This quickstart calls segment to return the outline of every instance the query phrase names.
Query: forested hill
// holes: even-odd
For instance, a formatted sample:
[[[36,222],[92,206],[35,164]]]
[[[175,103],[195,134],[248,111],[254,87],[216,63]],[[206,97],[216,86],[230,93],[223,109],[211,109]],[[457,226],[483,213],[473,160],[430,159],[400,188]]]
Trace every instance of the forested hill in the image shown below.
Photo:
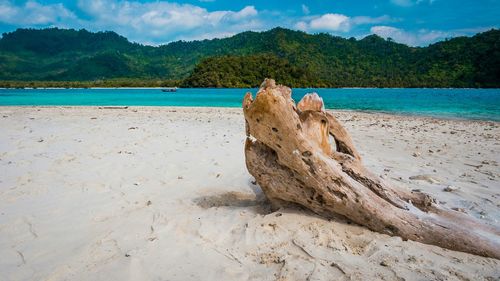
[[[229,38],[187,42],[180,41],[157,47],[145,46],[133,43],[113,32],[92,33],[85,30],[52,29],[19,29],[15,32],[5,33],[0,41],[0,80],[7,81],[94,81],[98,80],[165,81],[175,80],[178,84],[188,87],[243,87],[256,86],[266,77],[274,77],[278,82],[297,87],[496,87],[500,87],[500,30],[492,30],[469,37],[458,37],[424,47],[411,47],[371,35],[360,40],[337,37],[326,34],[313,35],[302,32],[279,28],[263,32],[244,32]]]

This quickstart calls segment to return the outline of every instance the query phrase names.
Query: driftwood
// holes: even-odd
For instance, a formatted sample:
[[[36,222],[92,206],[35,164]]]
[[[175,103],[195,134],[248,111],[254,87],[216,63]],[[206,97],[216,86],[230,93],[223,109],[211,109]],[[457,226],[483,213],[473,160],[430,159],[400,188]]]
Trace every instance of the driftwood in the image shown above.
[[[410,191],[394,186],[368,171],[363,165],[348,133],[332,114],[325,112],[322,99],[317,94],[307,94],[296,106],[291,97],[291,90],[287,87],[275,84],[274,80],[265,79],[254,101],[250,93],[246,94],[243,103],[247,137],[245,148],[246,164],[249,171],[254,177],[271,203],[277,208],[292,203],[301,205],[318,214],[327,216],[340,215],[356,223],[378,232],[454,250],[500,259],[500,228],[485,225],[468,215],[439,206],[434,199],[423,193]],[[330,134],[335,141],[330,143]]]

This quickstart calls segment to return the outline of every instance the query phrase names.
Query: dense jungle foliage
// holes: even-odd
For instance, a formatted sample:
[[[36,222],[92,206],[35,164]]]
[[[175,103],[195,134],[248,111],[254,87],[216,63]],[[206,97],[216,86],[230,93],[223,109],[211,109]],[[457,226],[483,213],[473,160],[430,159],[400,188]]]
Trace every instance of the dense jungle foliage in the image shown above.
[[[228,38],[188,42],[180,41],[156,47],[142,45],[130,42],[125,38],[113,32],[102,32],[94,33],[84,30],[50,28],[46,29],[19,29],[10,33],[5,33],[0,41],[0,87],[48,86],[71,87],[75,85],[112,87],[157,86],[210,87],[255,87],[266,77],[271,77],[284,84],[296,87],[500,87],[500,30],[492,30],[469,37],[459,37],[436,43],[426,47],[411,47],[373,35],[358,40],[354,38],[346,39],[322,33],[313,35],[302,32],[279,28],[263,32],[244,32]]]

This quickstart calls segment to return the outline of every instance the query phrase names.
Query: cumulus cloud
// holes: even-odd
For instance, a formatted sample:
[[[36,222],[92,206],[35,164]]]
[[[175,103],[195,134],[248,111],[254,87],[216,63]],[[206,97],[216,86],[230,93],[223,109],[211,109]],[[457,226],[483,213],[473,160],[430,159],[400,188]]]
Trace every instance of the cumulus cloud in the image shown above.
[[[16,5],[10,1],[0,1],[0,22],[13,25],[33,26],[42,25],[53,25],[57,24],[60,25],[69,20],[75,20],[76,16],[61,4],[53,4],[43,5],[35,1],[28,1],[21,5]]]
[[[31,0],[22,3],[6,0],[0,0],[0,23],[23,27],[35,27],[56,26],[61,27],[84,28],[94,31],[111,30],[125,36],[133,41],[145,43],[159,44],[182,39],[186,40],[203,39],[218,37],[226,37],[247,30],[255,30],[263,28],[263,24],[259,17],[259,13],[254,6],[246,6],[239,10],[222,10],[210,11],[199,6],[165,1],[146,2],[115,0],[79,0],[77,4],[79,17],[69,10],[62,4],[44,4]]]
[[[320,17],[311,20],[309,24],[310,29],[315,30],[338,31],[347,31],[351,28],[349,27],[350,23],[350,18],[344,15],[340,14],[325,14]]]
[[[295,24],[295,28],[304,31],[311,31],[340,32],[348,32],[354,27],[361,25],[372,24],[376,24],[380,23],[394,21],[390,17],[386,15],[378,17],[359,16],[355,17],[351,17],[341,14],[329,13],[318,16],[313,16],[306,19],[300,21]]]
[[[19,27],[47,27],[54,26],[66,28],[85,28],[92,31],[112,30],[136,42],[155,45],[166,43],[176,40],[195,40],[227,37],[248,30],[259,31],[269,29],[278,25],[308,32],[327,32],[344,36],[357,36],[371,32],[386,38],[390,37],[397,41],[411,45],[424,45],[449,37],[474,33],[479,30],[451,30],[447,31],[425,30],[410,31],[390,26],[394,22],[400,21],[386,15],[377,17],[363,16],[350,16],[338,13],[331,13],[311,15],[309,7],[304,4],[301,5],[303,15],[297,15],[275,10],[258,10],[253,6],[243,6],[237,10],[209,10],[194,4],[180,4],[172,1],[177,0],[156,0],[147,2],[136,0],[78,0],[76,5],[70,10],[62,4],[48,4],[41,0],[0,0],[0,25]],[[422,3],[431,3],[436,0],[389,0],[400,6],[410,6]]]
[[[204,39],[215,35],[228,36],[245,30],[257,28],[260,24],[257,18],[258,12],[254,6],[247,6],[238,11],[221,10],[210,12],[201,7],[188,4],[180,4],[163,1],[145,3],[130,1],[79,0],[78,8],[92,18],[92,29],[109,29],[114,30],[136,41],[142,41],[146,38],[151,41],[162,43],[161,40],[165,38],[182,39]]]
[[[418,46],[427,45],[436,41],[444,39],[451,36],[452,34],[448,32],[441,31],[435,30],[427,30],[423,29],[413,32],[409,32],[402,29],[397,28],[389,26],[374,26],[369,30],[374,34],[376,34],[386,39],[391,38],[397,42],[402,43],[413,46]]]

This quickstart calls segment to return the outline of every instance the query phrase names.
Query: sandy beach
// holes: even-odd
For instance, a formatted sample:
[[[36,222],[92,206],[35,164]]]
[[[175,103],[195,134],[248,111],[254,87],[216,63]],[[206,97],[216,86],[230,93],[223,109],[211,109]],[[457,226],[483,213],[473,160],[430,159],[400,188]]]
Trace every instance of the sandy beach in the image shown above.
[[[0,107],[0,280],[500,280],[500,261],[383,235],[342,220],[327,220],[304,209],[282,209],[274,212],[245,167],[243,148],[245,137],[243,116],[240,109],[216,108],[132,107],[121,109],[90,107]],[[500,122],[450,120],[342,111],[334,113],[351,134],[367,168],[396,184],[428,193],[448,208],[469,214],[488,224],[498,225],[500,220]]]

